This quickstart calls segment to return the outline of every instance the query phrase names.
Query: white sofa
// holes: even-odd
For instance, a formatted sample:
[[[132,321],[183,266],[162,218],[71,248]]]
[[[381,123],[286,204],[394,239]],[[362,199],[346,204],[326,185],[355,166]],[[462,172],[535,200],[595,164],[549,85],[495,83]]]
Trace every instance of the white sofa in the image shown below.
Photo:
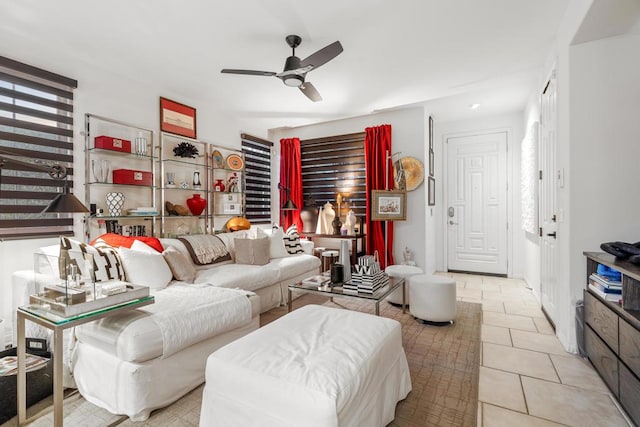
[[[68,367],[72,376],[65,381],[65,386],[76,386],[87,400],[113,413],[126,415],[136,422],[147,419],[152,410],[170,404],[203,382],[207,357],[215,350],[259,327],[259,314],[272,308],[286,303],[287,286],[319,272],[320,261],[312,254],[312,243],[304,243],[305,253],[272,259],[265,265],[237,264],[233,261],[206,266],[192,264],[196,270],[195,285],[173,281],[164,289],[151,292],[156,296],[156,304],[89,323],[75,329],[65,340],[65,354],[68,358]],[[170,298],[177,298],[176,304],[180,303],[180,296],[193,292],[213,293],[213,287],[224,294],[242,291],[249,303],[250,316],[235,326],[209,336],[200,330],[198,337],[189,337],[193,325],[209,324],[210,320],[193,319],[192,325],[182,326],[186,331],[167,356],[167,341],[175,338],[169,332],[160,330],[158,325],[164,314],[154,312],[175,305]],[[13,274],[14,295],[23,296],[14,300],[15,307],[24,304],[26,296],[34,291],[34,282],[43,270],[50,269],[56,274],[57,265],[36,265],[41,272],[17,272]],[[233,256],[235,250],[234,239],[249,237],[251,230],[218,235]],[[193,263],[184,244],[178,239],[159,239],[164,247],[172,246]],[[182,321],[189,320],[189,314],[196,311],[186,308],[181,313]],[[55,254],[56,247],[41,248],[44,253]],[[220,308],[200,311],[209,315]],[[239,289],[239,291],[220,291],[219,288]],[[38,333],[32,330],[30,336]]]

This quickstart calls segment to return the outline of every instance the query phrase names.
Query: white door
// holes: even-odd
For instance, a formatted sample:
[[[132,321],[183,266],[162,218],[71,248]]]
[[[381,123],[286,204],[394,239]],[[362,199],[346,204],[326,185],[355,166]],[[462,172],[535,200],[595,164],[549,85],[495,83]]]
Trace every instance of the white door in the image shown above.
[[[499,132],[471,136],[447,138],[448,158],[447,209],[445,213],[448,231],[448,269],[452,270],[507,275],[507,258],[507,165],[506,161],[507,143],[507,136],[505,132]]]
[[[540,252],[540,280],[541,304],[551,321],[555,322],[556,316],[555,295],[557,267],[556,262],[557,253],[556,236],[556,166],[555,162],[556,148],[556,126],[557,122],[556,101],[556,87],[555,76],[553,73],[541,96],[541,106],[539,152],[540,177],[539,196],[540,233],[541,237]]]

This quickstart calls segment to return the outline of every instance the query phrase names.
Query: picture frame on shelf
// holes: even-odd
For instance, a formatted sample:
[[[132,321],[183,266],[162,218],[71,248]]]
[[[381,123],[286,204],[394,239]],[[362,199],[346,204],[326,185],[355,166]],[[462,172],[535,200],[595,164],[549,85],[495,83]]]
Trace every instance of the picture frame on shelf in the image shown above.
[[[223,213],[226,214],[239,214],[241,213],[240,208],[241,207],[239,203],[224,203],[223,209]]]
[[[196,109],[192,107],[173,101],[160,96],[160,115],[161,131],[177,135],[195,139],[197,138],[196,125]]]
[[[372,205],[371,220],[406,220],[406,194],[404,191],[390,190],[372,190],[371,194],[372,200]]]
[[[430,176],[428,178],[428,205],[430,206],[434,206],[435,204],[435,181],[434,177]]]
[[[223,195],[224,202],[227,203],[235,204],[239,203],[239,194],[237,193],[227,193]]]

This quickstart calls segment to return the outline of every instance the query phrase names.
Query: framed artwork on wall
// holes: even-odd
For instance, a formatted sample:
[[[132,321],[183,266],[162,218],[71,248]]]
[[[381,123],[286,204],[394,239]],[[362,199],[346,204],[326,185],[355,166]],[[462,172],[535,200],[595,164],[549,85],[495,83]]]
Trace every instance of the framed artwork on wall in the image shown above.
[[[432,176],[428,177],[428,205],[430,206],[434,206],[435,204],[435,180]]]
[[[160,115],[161,131],[195,139],[197,138],[196,127],[196,109],[174,101],[160,97]]]
[[[388,190],[372,190],[372,203],[371,220],[406,220],[406,194],[404,191]]]

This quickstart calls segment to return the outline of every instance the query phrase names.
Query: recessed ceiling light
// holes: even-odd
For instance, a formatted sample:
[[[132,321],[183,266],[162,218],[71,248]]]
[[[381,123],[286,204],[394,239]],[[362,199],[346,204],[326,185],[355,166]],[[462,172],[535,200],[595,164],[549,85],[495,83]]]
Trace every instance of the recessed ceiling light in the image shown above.
[[[481,104],[477,103],[472,103],[474,104],[470,104],[469,107],[471,109],[475,109],[479,108]]]

